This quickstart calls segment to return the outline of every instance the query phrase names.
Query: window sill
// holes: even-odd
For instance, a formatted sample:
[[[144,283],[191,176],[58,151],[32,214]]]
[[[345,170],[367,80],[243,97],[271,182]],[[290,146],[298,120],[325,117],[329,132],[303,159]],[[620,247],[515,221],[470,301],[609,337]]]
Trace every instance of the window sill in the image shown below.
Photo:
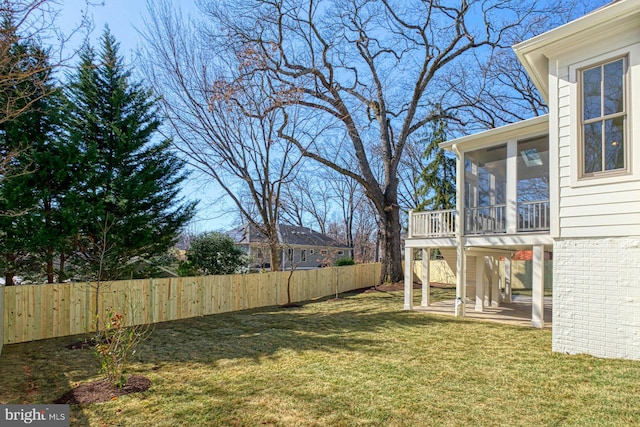
[[[572,179],[571,186],[576,188],[599,185],[604,185],[629,182],[638,180],[638,177],[628,170],[624,170],[620,171],[615,171],[600,173],[596,175],[577,178]]]

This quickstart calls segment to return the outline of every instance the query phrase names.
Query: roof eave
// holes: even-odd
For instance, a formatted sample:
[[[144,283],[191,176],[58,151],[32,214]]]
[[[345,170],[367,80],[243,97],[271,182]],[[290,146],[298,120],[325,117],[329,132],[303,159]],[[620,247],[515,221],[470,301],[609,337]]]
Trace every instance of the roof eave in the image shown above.
[[[628,19],[630,15],[640,13],[640,6],[636,0],[620,0],[608,4],[582,17],[549,31],[517,44],[513,46],[513,50],[544,99],[548,104],[549,94],[548,76],[549,72],[549,59],[554,53],[568,48],[578,42],[584,42],[591,34],[600,35],[606,29],[615,28],[617,20]]]
[[[535,117],[526,120],[491,129],[485,131],[444,142],[438,146],[446,150],[453,150],[453,145],[457,146],[460,151],[467,151],[470,149],[474,149],[480,146],[491,145],[505,142],[509,140],[530,136],[538,134],[548,133],[548,125],[549,117],[547,114]]]

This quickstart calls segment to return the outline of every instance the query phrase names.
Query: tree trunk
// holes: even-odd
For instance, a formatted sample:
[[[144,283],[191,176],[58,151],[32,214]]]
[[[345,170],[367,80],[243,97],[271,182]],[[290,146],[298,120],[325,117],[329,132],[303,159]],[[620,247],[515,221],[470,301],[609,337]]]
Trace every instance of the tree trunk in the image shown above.
[[[66,279],[65,274],[65,254],[63,253],[61,254],[60,255],[60,264],[59,268],[58,281],[59,283],[63,283]]]
[[[269,243],[270,255],[271,271],[280,271],[280,250],[281,250],[279,242],[275,241],[275,242],[271,239]]]
[[[47,248],[47,257],[46,255],[47,260],[46,264],[47,278],[47,283],[51,284],[54,283],[55,278],[54,275],[54,264],[53,255],[54,251],[52,247],[51,246]]]
[[[15,284],[14,280],[15,272],[16,271],[9,270],[5,271],[5,286],[14,286]],[[15,266],[16,259],[16,255],[12,254],[6,255],[6,257],[8,263],[8,268],[12,270]]]
[[[402,260],[401,249],[401,240],[400,236],[401,232],[400,222],[399,207],[396,202],[392,204],[388,204],[384,212],[380,214],[381,230],[381,244],[383,253],[381,258],[382,266],[379,284],[399,282],[403,280]]]

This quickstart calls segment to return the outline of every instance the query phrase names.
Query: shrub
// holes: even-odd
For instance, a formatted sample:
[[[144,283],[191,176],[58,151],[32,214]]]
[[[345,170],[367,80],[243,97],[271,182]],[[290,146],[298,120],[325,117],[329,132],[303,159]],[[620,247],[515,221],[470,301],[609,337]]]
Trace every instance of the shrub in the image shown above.
[[[106,322],[101,322],[101,330],[97,332],[96,343],[95,347],[96,353],[101,363],[101,369],[111,383],[121,389],[127,382],[127,368],[130,357],[135,354],[137,346],[148,337],[150,330],[149,325],[141,325],[128,327],[124,326],[124,319],[123,315],[111,309],[107,309]]]
[[[202,274],[212,275],[225,274],[232,274],[240,270],[247,265],[248,261],[245,254],[228,235],[218,232],[210,232],[199,235],[192,240],[190,249],[187,253],[187,257],[190,265]]]
[[[344,266],[355,265],[355,261],[351,258],[340,258],[334,262],[334,266]]]

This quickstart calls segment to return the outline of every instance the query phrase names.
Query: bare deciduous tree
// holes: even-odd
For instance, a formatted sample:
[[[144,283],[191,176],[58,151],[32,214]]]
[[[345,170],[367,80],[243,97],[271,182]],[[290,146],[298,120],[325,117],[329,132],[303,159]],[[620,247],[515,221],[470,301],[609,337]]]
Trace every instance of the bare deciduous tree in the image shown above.
[[[446,89],[464,102],[459,115],[465,117],[465,133],[493,128],[534,116],[539,116],[547,113],[547,104],[531,81],[526,71],[513,52],[511,46],[551,29],[558,27],[597,8],[609,3],[609,0],[569,0],[564,2],[538,1],[531,13],[521,24],[510,29],[503,37],[502,47],[492,51],[490,55],[471,56],[465,59],[467,65],[460,68],[460,72],[448,75],[445,85]]]
[[[309,227],[313,228],[317,227],[322,234],[326,234],[326,230],[327,218],[330,212],[332,199],[331,188],[323,178],[323,171],[304,169],[299,172],[295,181],[286,187],[284,191],[282,203],[282,216],[284,221],[302,227]]]
[[[408,139],[427,122],[443,117],[453,117],[465,100],[444,92],[446,76],[459,71],[460,60],[483,48],[485,53],[498,46],[509,29],[519,25],[532,10],[531,2],[502,0],[493,2],[460,0],[453,2],[374,0],[335,1],[331,0],[256,0],[244,2],[209,2],[207,10],[215,20],[212,26],[228,37],[227,41],[242,61],[241,76],[228,80],[229,86],[247,85],[256,80],[268,79],[272,93],[272,108],[294,105],[313,112],[314,127],[321,123],[324,134],[309,132],[289,133],[283,128],[280,135],[296,145],[304,155],[352,179],[361,185],[375,208],[382,230],[383,265],[381,281],[399,281],[402,277],[400,239],[400,210],[398,202],[398,170]],[[328,130],[346,135],[348,143],[338,147],[332,143]],[[338,161],[343,152],[357,160],[346,168]]]
[[[148,2],[148,8],[151,19],[146,25],[146,42],[145,72],[158,93],[162,93],[162,104],[176,148],[191,166],[221,187],[240,212],[243,219],[254,227],[267,238],[270,249],[272,270],[279,269],[281,244],[278,232],[282,190],[294,179],[296,168],[302,158],[291,141],[280,139],[277,132],[285,126],[279,110],[263,111],[264,82],[244,87],[238,104],[229,100],[232,88],[227,88],[221,83],[220,76],[233,74],[239,67],[234,58],[224,58],[203,47],[207,42],[196,32],[183,31],[193,27],[193,22],[187,22],[166,3]],[[234,90],[233,95],[239,97],[240,93]]]

